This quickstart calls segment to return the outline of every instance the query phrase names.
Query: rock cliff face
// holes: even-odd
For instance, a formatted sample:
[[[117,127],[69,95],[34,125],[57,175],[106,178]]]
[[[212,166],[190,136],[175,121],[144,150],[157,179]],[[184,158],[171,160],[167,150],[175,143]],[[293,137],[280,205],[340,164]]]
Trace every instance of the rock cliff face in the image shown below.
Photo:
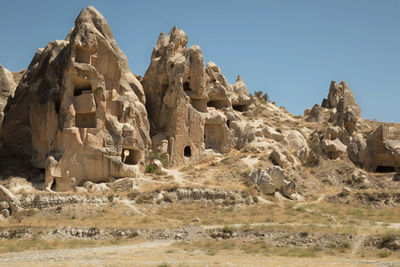
[[[248,177],[267,194],[279,192],[287,196],[292,195],[296,187],[293,181],[301,172],[303,166],[317,166],[321,156],[326,160],[346,160],[348,156],[353,163],[365,169],[375,171],[400,169],[400,135],[395,127],[383,126],[371,128],[364,119],[351,91],[345,82],[331,82],[328,96],[321,104],[306,110],[303,117],[293,115],[262,98],[249,96],[247,87],[240,75],[234,84],[229,83],[218,66],[212,62],[205,64],[201,49],[197,46],[187,47],[188,36],[175,26],[167,35],[161,33],[152,53],[150,65],[141,81],[130,71],[125,54],[120,50],[104,17],[93,6],[82,10],[66,39],[50,42],[44,49],[38,49],[26,71],[12,74],[0,65],[0,151],[2,156],[15,155],[24,162],[31,161],[35,168],[45,169],[45,188],[62,191],[115,178],[134,177],[143,173],[145,164],[158,169],[162,168],[162,162],[177,165],[202,162],[211,155],[221,158],[233,148],[242,149],[243,153],[259,153],[263,156],[258,160],[255,155],[245,159],[245,163],[251,168],[258,161],[257,171]],[[280,175],[275,177],[267,170],[278,170],[276,166],[271,169],[271,165],[279,165]],[[163,157],[162,161],[153,161],[157,157]],[[19,85],[15,90],[15,79]]]
[[[150,148],[149,126],[145,104],[145,98],[142,86],[129,69],[126,57],[116,44],[110,28],[103,16],[93,6],[82,10],[75,22],[75,26],[64,41],[52,41],[44,48],[37,51],[22,80],[8,106],[8,111],[4,120],[3,137],[10,151],[31,160],[35,167],[46,169],[47,186],[50,187],[55,177],[57,187],[61,188],[65,185],[72,186],[88,180],[95,181],[103,181],[113,177],[135,176],[143,165],[146,151]]]
[[[13,75],[12,73],[5,68],[0,64],[0,136],[1,138],[2,121],[3,123],[4,113],[4,109],[10,96],[12,97],[14,94],[15,88],[16,86],[14,82]]]
[[[164,155],[172,164],[182,164],[186,162],[199,162],[206,148],[219,153],[228,152],[233,144],[234,130],[229,129],[228,120],[224,112],[236,107],[241,111],[247,110],[251,103],[246,87],[240,76],[233,87],[229,84],[216,64],[211,62],[207,64],[206,70],[201,49],[197,46],[187,47],[188,38],[184,32],[175,26],[168,35],[161,33],[153,51],[150,65],[143,78],[143,85],[147,101],[146,105],[151,125],[151,134],[153,138],[153,148],[155,152]]]
[[[362,135],[358,135],[353,139],[348,151],[349,156],[352,161],[357,164],[368,170],[381,172],[394,171],[398,168],[400,168],[400,132],[395,127],[391,127],[384,125],[382,125],[366,137],[365,141]]]

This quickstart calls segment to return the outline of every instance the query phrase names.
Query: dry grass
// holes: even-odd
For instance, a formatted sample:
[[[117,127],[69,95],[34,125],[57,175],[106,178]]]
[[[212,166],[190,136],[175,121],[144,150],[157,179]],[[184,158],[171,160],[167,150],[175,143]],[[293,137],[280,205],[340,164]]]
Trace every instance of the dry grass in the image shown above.
[[[400,222],[400,211],[396,208],[375,209],[366,207],[357,207],[328,203],[309,204],[295,207],[294,203],[278,204],[262,204],[246,206],[230,206],[226,207],[211,203],[197,201],[199,202],[165,204],[159,205],[149,204],[135,205],[146,215],[140,215],[134,212],[128,207],[117,204],[112,206],[94,207],[84,209],[77,207],[63,208],[60,212],[28,214],[18,221],[14,220],[8,223],[1,223],[5,227],[16,226],[43,227],[70,226],[105,227],[138,228],[176,228],[188,225],[232,225],[237,224],[248,225],[251,229],[251,224],[258,223],[262,229],[294,231],[341,233],[386,233],[391,222]],[[197,216],[200,221],[194,221]]]
[[[30,239],[21,239],[17,240],[13,239],[7,240],[0,240],[0,253],[15,252],[19,252],[29,250],[39,250],[62,249],[66,249],[90,247],[95,247],[109,245],[120,245],[128,242],[129,241],[117,239],[99,240],[48,240],[38,239],[34,237]],[[129,243],[133,243],[130,240]]]

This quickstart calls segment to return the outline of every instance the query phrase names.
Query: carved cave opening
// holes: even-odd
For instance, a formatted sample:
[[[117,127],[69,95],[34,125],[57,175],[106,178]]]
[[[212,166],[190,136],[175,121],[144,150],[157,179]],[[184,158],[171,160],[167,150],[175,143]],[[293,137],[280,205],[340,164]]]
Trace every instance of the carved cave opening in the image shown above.
[[[245,111],[249,108],[248,107],[247,105],[234,105],[232,106],[234,110],[241,112]]]
[[[184,149],[184,156],[187,157],[191,157],[191,150],[190,146],[186,146]]]
[[[184,91],[189,92],[193,91],[192,90],[190,87],[190,83],[189,82],[185,82],[184,81],[183,86]]]
[[[90,83],[85,83],[87,84],[82,84],[78,86],[75,86],[74,91],[74,96],[77,96],[88,93],[88,94],[93,92],[92,91],[90,84]]]
[[[96,112],[90,112],[88,113],[76,113],[75,118],[75,126],[79,128],[96,128],[97,123],[96,116]]]
[[[135,165],[139,163],[140,159],[140,151],[138,150],[126,148],[123,148],[121,156],[122,160],[123,163],[131,165]]]
[[[229,106],[229,102],[228,104],[227,101],[223,100],[215,100],[207,102],[207,107],[214,107],[216,109],[221,109]]]
[[[396,168],[391,166],[377,166],[376,170],[375,171],[375,172],[380,173],[389,173],[396,172]]]
[[[218,124],[205,124],[204,129],[204,138],[205,148],[207,149],[211,149],[217,152],[221,153],[222,149],[222,126]]]
[[[80,47],[76,47],[76,49],[75,62],[80,63],[84,63],[89,64],[90,62],[90,50]]]

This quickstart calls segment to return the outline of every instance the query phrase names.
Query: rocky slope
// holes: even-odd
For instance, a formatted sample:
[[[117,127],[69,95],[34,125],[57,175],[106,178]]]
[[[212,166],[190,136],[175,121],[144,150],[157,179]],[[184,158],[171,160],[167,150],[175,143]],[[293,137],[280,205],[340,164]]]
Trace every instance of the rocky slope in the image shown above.
[[[240,74],[234,84],[229,83],[218,66],[212,62],[205,63],[200,46],[187,47],[188,37],[183,31],[174,26],[168,35],[161,33],[154,47],[149,66],[143,78],[139,78],[129,69],[126,55],[120,50],[104,17],[93,6],[82,10],[66,40],[51,41],[45,48],[38,49],[25,73],[16,74],[17,89],[12,74],[0,66],[0,119],[4,117],[0,131],[1,175],[4,181],[0,200],[5,201],[3,214],[8,215],[28,201],[29,197],[18,198],[22,193],[41,194],[43,189],[80,194],[140,191],[143,195],[130,200],[137,201],[145,199],[152,203],[182,200],[177,192],[159,189],[164,186],[189,187],[204,190],[209,187],[234,191],[221,197],[233,200],[231,204],[253,204],[272,195],[293,200],[299,200],[328,192],[340,194],[330,200],[343,201],[341,195],[352,190],[396,190],[400,188],[396,172],[400,167],[400,125],[367,121],[362,118],[360,109],[347,83],[331,82],[327,99],[304,112],[304,116],[296,116],[259,95],[251,96]]]

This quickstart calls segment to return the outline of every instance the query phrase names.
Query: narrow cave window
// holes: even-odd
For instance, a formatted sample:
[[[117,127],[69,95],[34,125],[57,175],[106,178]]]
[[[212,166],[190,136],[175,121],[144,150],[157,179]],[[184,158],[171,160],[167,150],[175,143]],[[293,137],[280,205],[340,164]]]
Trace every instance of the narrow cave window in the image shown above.
[[[184,91],[192,91],[192,89],[190,87],[190,83],[189,82],[185,82],[184,84],[183,82],[183,87]]]
[[[74,92],[74,96],[78,96],[83,94],[86,93],[92,93],[92,90],[90,85],[86,85],[88,86],[80,87],[75,87]]]
[[[191,157],[191,150],[190,146],[186,146],[184,149],[184,156],[187,157]]]
[[[246,111],[247,109],[247,105],[234,105],[232,106],[234,110],[241,112]]]
[[[89,64],[90,62],[90,50],[79,47],[76,47],[76,49],[75,62],[80,63],[84,63]]]
[[[121,155],[122,161],[123,163],[131,165],[135,165],[139,163],[140,158],[140,154],[139,150],[124,148]]]
[[[216,109],[221,109],[227,107],[229,107],[229,102],[228,102],[224,100],[215,100],[207,102],[207,107],[214,107]]]
[[[76,113],[75,116],[75,126],[79,128],[96,128],[97,123],[96,116],[96,112],[90,112],[88,113]]]
[[[377,166],[376,171],[376,172],[381,173],[387,173],[396,172],[396,168],[391,166]]]
[[[227,126],[230,127],[230,124],[231,122],[228,118],[227,122]]]

